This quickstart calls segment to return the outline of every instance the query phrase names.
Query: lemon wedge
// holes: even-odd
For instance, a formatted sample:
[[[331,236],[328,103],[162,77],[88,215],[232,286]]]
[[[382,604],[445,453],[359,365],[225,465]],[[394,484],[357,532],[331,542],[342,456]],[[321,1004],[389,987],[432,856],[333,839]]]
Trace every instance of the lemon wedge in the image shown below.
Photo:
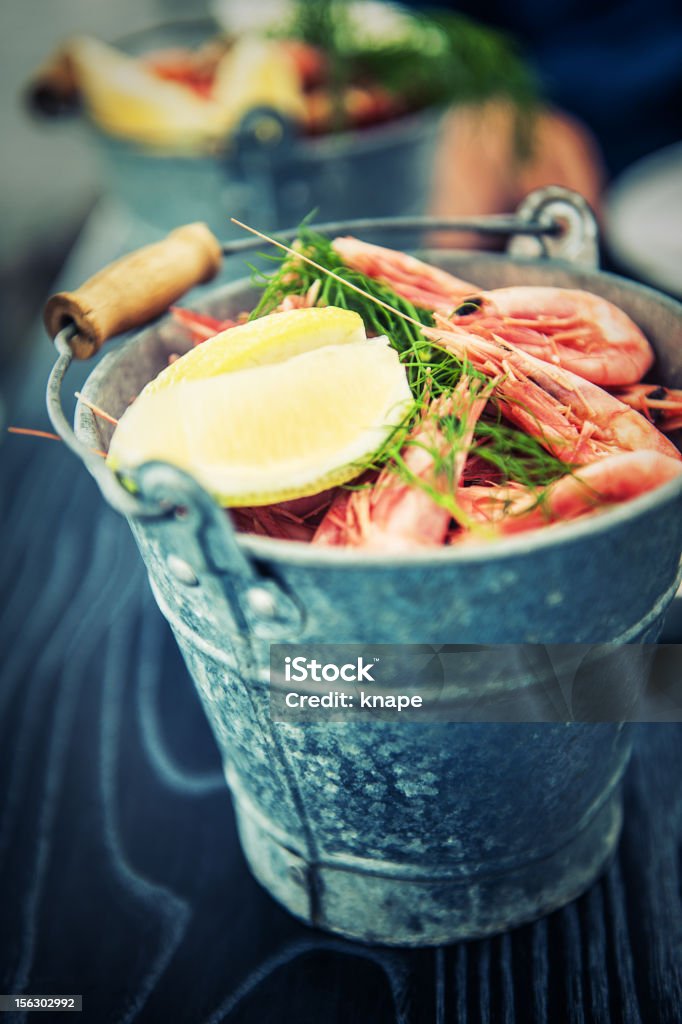
[[[124,470],[154,459],[169,461],[192,474],[224,506],[264,505],[309,495],[356,478],[394,429],[400,426],[413,401],[406,372],[386,338],[366,339],[363,328],[341,316],[336,327],[314,336],[309,325],[323,313],[345,314],[344,310],[295,310],[248,323],[251,353],[245,340],[237,347],[239,368],[213,357],[199,368],[199,353],[212,343],[208,341],[168,368],[176,372],[160,385],[165,370],[122,415],[111,442],[108,459],[111,467]],[[252,332],[257,324],[264,328],[262,338]],[[290,326],[272,325],[277,318]],[[237,336],[241,327],[224,333]],[[230,349],[225,340],[220,347]]]
[[[258,107],[273,109],[297,122],[303,120],[306,108],[300,78],[288,53],[278,42],[264,39],[253,35],[245,35],[237,40],[218,65],[213,90],[213,99],[222,109],[223,131],[231,131],[248,111]],[[261,130],[276,132],[276,127],[264,123]],[[273,137],[267,141],[274,142],[279,140]]]
[[[190,149],[203,146],[208,139],[219,137],[223,130],[220,106],[196,96],[181,84],[161,79],[139,61],[98,40],[88,37],[76,37],[69,42],[69,52],[86,105],[93,119],[109,134],[153,147],[177,147]]]
[[[144,394],[154,392],[179,382],[197,379],[285,360],[302,352],[329,345],[337,345],[367,340],[362,319],[357,313],[335,307],[312,307],[270,314],[222,332],[193,349],[171,364],[146,386]]]
[[[211,96],[202,98],[180,83],[162,79],[141,61],[91,37],[83,36],[70,39],[68,50],[86,105],[94,121],[108,133],[149,147],[193,153],[212,149],[229,135],[248,111],[259,106],[275,109],[293,120],[301,120],[306,112],[299,78],[288,54],[276,42],[246,37],[237,41],[219,61]]]

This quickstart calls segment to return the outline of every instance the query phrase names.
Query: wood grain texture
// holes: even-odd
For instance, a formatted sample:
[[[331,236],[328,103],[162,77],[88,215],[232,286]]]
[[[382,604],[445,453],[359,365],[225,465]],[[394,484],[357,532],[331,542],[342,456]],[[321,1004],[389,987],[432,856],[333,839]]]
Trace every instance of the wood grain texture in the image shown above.
[[[76,326],[77,334],[71,344],[76,358],[85,359],[95,354],[106,340],[149,321],[164,312],[192,287],[212,279],[220,268],[222,257],[220,244],[205,224],[195,222],[176,229],[160,242],[145,246],[120,258],[97,273],[75,291],[57,293],[48,300],[44,313],[45,327],[52,338],[71,321]]]

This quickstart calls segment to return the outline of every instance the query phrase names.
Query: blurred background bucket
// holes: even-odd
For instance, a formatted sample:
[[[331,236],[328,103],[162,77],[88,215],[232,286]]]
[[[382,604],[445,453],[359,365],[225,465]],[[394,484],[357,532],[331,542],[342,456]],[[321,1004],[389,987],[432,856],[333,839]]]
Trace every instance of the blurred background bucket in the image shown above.
[[[140,495],[132,499],[108,472],[97,474],[109,501],[126,509],[159,606],[172,626],[224,758],[244,849],[254,874],[287,909],[311,924],[370,942],[411,945],[444,943],[503,930],[569,902],[592,882],[615,847],[621,823],[620,781],[630,753],[629,729],[620,722],[555,724],[432,723],[369,721],[301,725],[274,721],[270,711],[270,642],[472,644],[636,643],[655,640],[678,583],[682,534],[682,489],[676,482],[601,515],[551,531],[523,535],[500,544],[395,557],[362,554],[235,534],[228,516],[189,476],[166,464],[152,463],[135,472]],[[656,348],[660,379],[669,386],[682,384],[681,306],[655,292],[613,276],[555,261],[436,251],[430,261],[487,288],[525,283],[586,288],[615,302],[638,322]],[[116,416],[180,347],[172,325],[162,320],[119,349],[106,355],[88,379],[84,398]],[[242,281],[218,289],[197,306],[223,318],[254,306],[254,287]],[[81,403],[77,418],[77,437],[90,448],[107,449],[111,428]],[[529,684],[510,670],[509,689]]]
[[[247,113],[224,152],[208,155],[156,154],[153,150],[111,137],[90,121],[86,127],[96,146],[104,180],[140,221],[166,232],[183,222],[204,221],[222,237],[234,232],[228,218],[234,216],[266,229],[291,227],[313,213],[316,220],[348,219],[352,217],[424,214],[428,204],[434,158],[443,111],[430,109],[357,130],[303,139],[274,109],[257,108]],[[217,26],[212,21],[181,21],[164,23],[119,39],[116,46],[132,56],[179,46],[196,47],[216,34]]]

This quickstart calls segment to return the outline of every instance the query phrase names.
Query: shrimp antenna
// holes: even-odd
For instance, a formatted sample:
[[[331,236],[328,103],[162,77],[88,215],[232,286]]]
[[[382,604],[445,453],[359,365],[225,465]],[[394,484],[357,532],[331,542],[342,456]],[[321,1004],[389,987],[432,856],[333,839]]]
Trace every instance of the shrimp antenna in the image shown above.
[[[356,285],[348,281],[333,271],[323,266],[304,254],[274,239],[262,232],[234,218],[231,218],[232,223],[288,253],[294,257],[307,263],[319,271],[334,279],[341,284],[389,311],[395,315],[422,329],[426,325],[395,308],[388,303],[378,298]]]
[[[81,392],[77,391],[73,394],[78,400],[96,415],[114,425],[118,425],[118,420],[82,396]]]
[[[34,437],[42,439],[47,439],[61,442],[62,438],[58,435],[53,433],[31,428],[25,428],[10,426],[7,429],[8,433],[24,436]],[[97,449],[90,449],[93,453],[103,458],[107,457],[106,453]]]
[[[8,433],[19,435],[28,436],[59,441],[62,439],[57,434],[40,430],[29,428],[25,428],[10,426],[7,429]]]

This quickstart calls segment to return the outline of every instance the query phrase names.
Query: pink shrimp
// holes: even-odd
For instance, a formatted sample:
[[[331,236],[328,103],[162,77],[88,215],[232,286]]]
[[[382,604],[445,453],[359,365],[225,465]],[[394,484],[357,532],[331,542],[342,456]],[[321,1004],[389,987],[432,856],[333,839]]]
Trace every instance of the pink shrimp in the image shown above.
[[[556,524],[602,510],[606,507],[631,500],[682,475],[681,462],[654,450],[623,452],[609,456],[583,467],[575,474],[562,477],[546,488],[541,499],[530,490],[520,485],[460,487],[457,494],[457,506],[472,520],[491,528],[483,536],[507,535]],[[452,543],[476,539],[476,535],[460,532],[451,537]]]
[[[276,506],[249,507],[231,509],[231,516],[235,527],[241,532],[287,540],[309,542],[316,530],[303,519],[284,512]]]
[[[511,481],[503,484],[474,484],[460,487],[457,492],[457,513],[454,518],[461,518],[463,526],[467,526],[471,523],[483,525],[494,524],[506,517],[525,512],[534,501],[531,490],[518,482]]]
[[[223,331],[237,325],[238,321],[231,319],[220,319],[182,307],[172,306],[170,310],[172,316],[189,334],[195,346]]]
[[[415,481],[405,480],[391,467],[384,468],[374,486],[351,492],[348,498],[339,495],[315,535],[312,543],[328,545],[346,545],[387,550],[409,550],[418,547],[440,546],[444,542],[453,512],[429,494],[428,486],[447,494],[455,492],[461,478],[476,423],[488,400],[489,391],[463,375],[454,391],[431,402],[408,438],[402,453],[403,467]],[[453,439],[445,436],[442,421],[447,417],[456,417],[460,423],[456,453],[446,472],[437,462],[453,448]]]
[[[493,334],[544,360],[564,367],[600,386],[621,386],[637,383],[653,364],[654,353],[645,336],[627,314],[602,297],[581,290],[536,286],[521,286],[482,291],[444,271],[403,253],[364,242],[352,237],[338,237],[332,243],[336,252],[347,265],[390,286],[397,293],[419,307],[450,317],[454,324],[489,337]]]
[[[453,326],[444,318],[436,316],[437,328],[423,330],[427,336],[459,357],[470,360],[474,367],[488,376],[498,378],[493,396],[505,417],[539,440],[546,449],[563,461],[575,464],[585,464],[603,456],[623,451],[650,449],[682,461],[682,456],[671,442],[658,431],[655,426],[628,406],[598,386],[565,369],[538,359],[512,344],[496,338],[487,339]]]
[[[223,320],[182,307],[172,306],[170,310],[172,316],[189,334],[195,346],[223,332],[241,324],[247,319],[247,314],[240,314],[239,319],[227,319]],[[321,286],[321,282],[318,278],[303,295],[291,295],[285,296],[273,312],[282,312],[294,309],[315,306]]]
[[[612,393],[621,401],[640,412],[659,429],[667,432],[682,429],[682,390],[663,387],[653,384],[635,384],[628,387],[616,389]]]
[[[495,336],[510,342],[537,357],[565,368],[601,386],[616,386],[633,384],[642,378],[654,362],[654,353],[643,333],[626,313],[602,297],[580,290],[549,287],[505,287],[466,297],[451,317],[452,323],[487,337]]]
[[[312,307],[316,305],[321,287],[321,281],[318,277],[302,296],[293,294],[285,296],[274,311],[279,312],[283,312],[291,309],[295,309]]]
[[[476,286],[404,253],[362,241],[351,236],[335,238],[332,243],[334,249],[347,266],[389,286],[399,295],[419,308],[450,314],[461,298],[474,292]]]
[[[351,498],[356,492],[348,490],[339,490],[327,513],[318,527],[312,539],[312,543],[327,546],[341,546],[347,543],[346,537],[349,532],[349,505]]]
[[[327,514],[336,490],[332,489],[311,496],[282,502],[267,506],[245,507],[237,507],[230,509],[230,515],[237,529],[243,532],[289,540],[310,542],[322,518]]]

